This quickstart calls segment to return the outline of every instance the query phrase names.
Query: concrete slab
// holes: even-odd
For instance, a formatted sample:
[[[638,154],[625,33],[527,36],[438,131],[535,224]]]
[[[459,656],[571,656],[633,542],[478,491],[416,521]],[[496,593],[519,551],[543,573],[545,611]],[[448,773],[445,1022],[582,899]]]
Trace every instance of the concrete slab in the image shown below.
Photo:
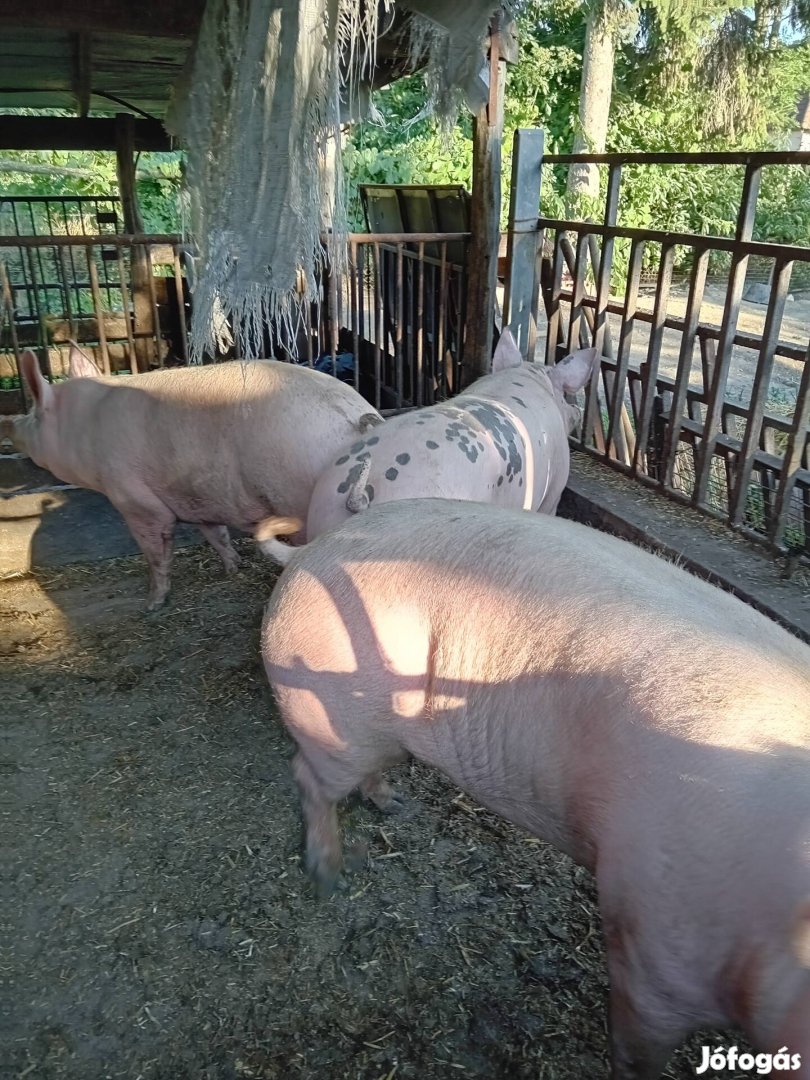
[[[776,559],[764,549],[733,532],[722,523],[668,499],[617,472],[584,453],[574,453],[568,487],[561,501],[559,515],[587,523],[659,552],[738,596],[810,644],[810,568],[806,563],[795,568],[791,577],[785,577],[786,559]]]

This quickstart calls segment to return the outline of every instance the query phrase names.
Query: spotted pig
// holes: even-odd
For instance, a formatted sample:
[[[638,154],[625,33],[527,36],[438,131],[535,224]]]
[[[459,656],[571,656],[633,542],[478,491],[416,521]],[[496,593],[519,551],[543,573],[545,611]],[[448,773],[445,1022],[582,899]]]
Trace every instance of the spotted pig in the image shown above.
[[[491,503],[499,506],[554,514],[569,473],[568,437],[580,413],[563,395],[577,393],[589,380],[599,358],[595,349],[578,350],[553,367],[524,362],[509,330],[504,330],[495,352],[491,374],[480,379],[452,400],[388,419],[385,424],[344,447],[316,483],[306,520],[307,542],[370,505],[416,497],[443,497]],[[290,547],[272,538],[261,545],[264,552],[285,565],[291,554]]]

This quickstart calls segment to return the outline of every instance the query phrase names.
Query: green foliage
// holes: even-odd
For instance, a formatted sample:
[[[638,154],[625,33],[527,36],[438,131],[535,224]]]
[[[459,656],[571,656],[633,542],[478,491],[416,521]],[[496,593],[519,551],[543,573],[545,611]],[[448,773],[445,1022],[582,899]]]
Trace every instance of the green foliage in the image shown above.
[[[0,152],[0,194],[14,196],[115,196],[118,190],[115,153],[101,151],[21,151],[17,152]],[[139,155],[137,173],[138,194],[146,231],[160,233],[177,232],[181,224],[178,207],[181,173],[181,153],[176,152],[169,154],[144,153]],[[33,110],[11,110],[20,113],[27,113]],[[57,115],[70,115],[51,110]],[[35,170],[26,173],[26,167]]]

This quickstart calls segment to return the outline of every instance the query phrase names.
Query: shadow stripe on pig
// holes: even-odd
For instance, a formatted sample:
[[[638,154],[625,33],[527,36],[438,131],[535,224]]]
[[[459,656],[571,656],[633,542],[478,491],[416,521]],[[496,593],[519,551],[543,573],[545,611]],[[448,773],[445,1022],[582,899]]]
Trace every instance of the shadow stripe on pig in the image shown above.
[[[394,808],[395,797],[381,771],[410,756],[439,768],[479,803],[570,854],[596,876],[611,984],[610,1011],[615,1080],[654,1080],[685,1035],[702,1026],[737,1025],[764,1053],[802,1056],[796,1080],[810,1080],[810,648],[740,601],[646,551],[576,523],[460,501],[421,499],[376,506],[296,552],[269,600],[262,632],[262,655],[283,722],[298,745],[295,769],[307,828],[307,866],[327,892],[342,864],[336,803],[357,787],[381,809]]]
[[[510,332],[504,329],[493,357],[492,373],[477,380],[452,400],[389,418],[383,427],[343,448],[316,483],[306,520],[306,538],[309,542],[372,504],[418,497],[446,497],[554,514],[568,478],[570,458],[568,437],[579,417],[579,410],[564,399],[585,387],[598,367],[599,356],[595,349],[578,350],[553,367],[524,362]],[[285,566],[292,554],[289,546],[271,538],[260,545],[265,554]]]

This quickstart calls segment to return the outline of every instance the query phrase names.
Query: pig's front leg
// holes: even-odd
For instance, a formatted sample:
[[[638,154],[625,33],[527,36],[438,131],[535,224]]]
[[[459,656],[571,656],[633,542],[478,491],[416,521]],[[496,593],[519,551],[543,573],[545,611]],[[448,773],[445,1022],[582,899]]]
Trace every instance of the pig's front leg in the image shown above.
[[[147,492],[136,501],[132,498],[111,500],[122,515],[148,564],[150,583],[146,611],[154,611],[164,603],[170,591],[170,567],[172,556],[172,543],[176,517],[168,507]]]
[[[238,569],[240,561],[239,557],[231,542],[228,529],[225,525],[198,524],[198,528],[202,535],[220,556],[227,574],[232,574]]]

